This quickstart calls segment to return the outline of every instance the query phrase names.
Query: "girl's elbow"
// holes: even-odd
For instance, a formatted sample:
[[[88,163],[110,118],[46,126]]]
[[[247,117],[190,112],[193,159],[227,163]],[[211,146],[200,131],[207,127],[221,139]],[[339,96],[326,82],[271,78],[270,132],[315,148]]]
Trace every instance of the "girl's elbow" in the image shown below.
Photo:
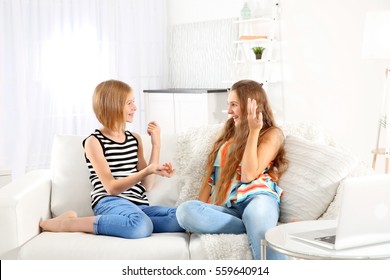
[[[108,194],[114,196],[119,195],[121,192],[117,190],[114,186],[108,185],[104,186],[105,189]]]
[[[149,192],[153,189],[153,185],[142,185],[144,186],[146,191]]]
[[[249,177],[243,177],[242,175],[241,180],[241,182],[244,183],[248,183],[252,181],[252,180],[254,180]]]
[[[248,183],[256,179],[258,174],[252,173],[254,174],[248,173],[243,173],[245,174],[241,174],[241,182],[246,183]]]
[[[120,193],[116,191],[111,190],[107,190],[108,195],[115,196],[119,195]]]
[[[145,190],[149,192],[150,191],[153,189],[155,182],[155,180],[151,178],[148,179],[150,180],[141,180],[141,184],[144,186]]]

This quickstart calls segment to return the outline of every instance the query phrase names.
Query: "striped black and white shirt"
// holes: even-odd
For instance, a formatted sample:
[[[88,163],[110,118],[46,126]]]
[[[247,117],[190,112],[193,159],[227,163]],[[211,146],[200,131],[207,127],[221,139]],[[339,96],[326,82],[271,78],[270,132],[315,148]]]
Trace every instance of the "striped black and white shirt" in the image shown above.
[[[98,129],[88,137],[96,137],[102,146],[104,155],[109,165],[112,174],[115,179],[126,177],[133,173],[138,172],[137,166],[138,160],[138,141],[135,136],[128,131],[125,132],[126,138],[123,143],[116,142],[104,136]],[[92,165],[86,155],[85,156],[90,175],[90,180],[93,187],[91,194],[91,200],[92,208],[94,208],[100,199],[106,196],[109,196],[98,177]],[[119,196],[129,200],[138,205],[149,205],[144,186],[143,187],[140,181],[125,191],[118,195]],[[86,144],[84,139],[83,146]]]

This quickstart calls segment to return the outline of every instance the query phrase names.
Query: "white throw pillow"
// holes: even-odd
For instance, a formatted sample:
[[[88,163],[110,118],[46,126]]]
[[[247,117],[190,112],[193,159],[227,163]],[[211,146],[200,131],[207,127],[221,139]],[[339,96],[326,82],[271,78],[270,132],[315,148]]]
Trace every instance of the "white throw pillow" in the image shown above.
[[[339,216],[338,215],[341,203],[341,195],[345,180],[350,177],[355,177],[373,175],[374,173],[373,169],[371,167],[368,163],[361,161],[359,161],[359,162],[355,168],[355,169],[351,171],[349,175],[341,181],[338,188],[334,199],[329,206],[326,211],[319,219],[335,219]]]
[[[75,210],[79,216],[89,216],[94,214],[91,208],[91,201],[90,194],[92,187],[89,177],[89,172],[86,164],[82,142],[85,136],[65,135],[56,135],[53,144],[51,161],[52,179],[51,208],[53,218],[63,213],[68,210]]]
[[[279,181],[279,185],[284,191],[281,202],[280,222],[284,223],[292,221],[293,219],[308,220],[318,219],[325,211],[335,196],[340,181],[344,178],[354,169],[358,162],[354,156],[338,148],[316,143],[296,136],[287,135],[285,142],[286,157],[289,162],[288,168]]]

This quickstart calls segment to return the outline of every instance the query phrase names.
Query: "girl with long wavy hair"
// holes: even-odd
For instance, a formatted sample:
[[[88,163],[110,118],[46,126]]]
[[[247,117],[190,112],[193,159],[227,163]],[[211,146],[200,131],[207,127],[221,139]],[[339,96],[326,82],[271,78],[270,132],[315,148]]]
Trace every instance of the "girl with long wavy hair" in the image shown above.
[[[277,127],[267,96],[261,84],[251,80],[241,80],[233,85],[228,96],[228,112],[231,116],[226,122],[221,134],[216,141],[209,155],[205,170],[205,176],[200,188],[199,199],[185,202],[179,206],[176,213],[179,224],[189,232],[216,234],[223,233],[231,233],[236,234],[247,233],[249,243],[254,259],[261,259],[260,241],[264,239],[266,231],[277,224],[279,217],[279,207],[282,190],[277,184],[280,177],[287,167],[285,156],[283,131]],[[284,259],[286,257],[267,247],[267,259]]]

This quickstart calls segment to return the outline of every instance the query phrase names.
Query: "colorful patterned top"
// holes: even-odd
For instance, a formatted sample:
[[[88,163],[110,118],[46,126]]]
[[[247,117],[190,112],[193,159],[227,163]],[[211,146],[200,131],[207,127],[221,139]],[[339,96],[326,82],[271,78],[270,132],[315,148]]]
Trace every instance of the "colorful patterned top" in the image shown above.
[[[280,204],[280,198],[283,194],[283,190],[274,182],[272,178],[268,173],[269,170],[272,165],[272,161],[263,172],[255,179],[249,183],[245,183],[241,182],[241,163],[238,167],[234,176],[230,182],[230,186],[227,190],[228,195],[225,197],[228,197],[225,203],[229,208],[233,203],[238,203],[243,201],[247,198],[254,195],[261,194],[269,195],[274,197]],[[214,163],[214,171],[211,175],[209,179],[209,184],[211,187],[211,196],[214,191],[214,187],[216,183],[220,177],[221,168],[225,166],[228,155],[231,151],[231,145],[226,141],[220,148]],[[210,196],[209,202],[214,204],[215,200]]]

